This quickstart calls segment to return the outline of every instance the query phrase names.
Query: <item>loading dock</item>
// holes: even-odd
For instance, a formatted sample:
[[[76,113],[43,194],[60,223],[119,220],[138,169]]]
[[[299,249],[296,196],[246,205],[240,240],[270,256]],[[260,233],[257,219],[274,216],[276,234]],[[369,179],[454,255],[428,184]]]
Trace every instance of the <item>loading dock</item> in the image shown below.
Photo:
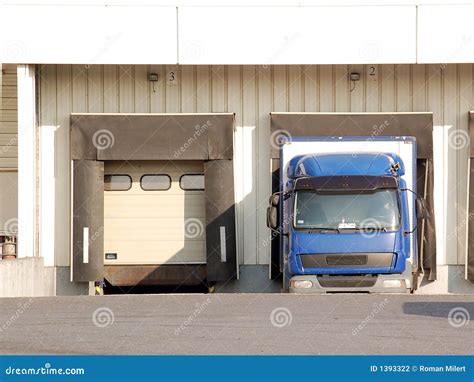
[[[45,275],[37,279],[24,274],[21,283],[15,284],[19,293],[55,295],[88,293],[90,285],[85,282],[70,282],[71,160],[69,149],[71,113],[158,113],[235,111],[234,179],[237,223],[237,244],[240,278],[232,282],[239,291],[267,291],[269,265],[274,263],[270,257],[270,235],[265,225],[265,215],[262,211],[271,193],[270,150],[269,140],[271,136],[269,113],[291,111],[301,114],[305,111],[337,116],[327,118],[344,118],[364,111],[375,110],[389,114],[397,110],[433,111],[433,133],[434,193],[436,216],[436,241],[426,240],[425,245],[436,245],[436,267],[429,268],[438,272],[437,281],[422,285],[417,293],[471,292],[472,284],[464,279],[467,224],[467,155],[469,150],[463,145],[452,144],[458,137],[462,139],[467,128],[467,110],[473,108],[463,103],[451,108],[448,99],[464,100],[465,95],[459,87],[444,98],[440,87],[441,82],[453,89],[458,75],[461,83],[471,83],[472,64],[451,65],[443,70],[434,65],[378,65],[377,82],[361,74],[361,84],[351,93],[347,78],[352,66],[343,65],[323,66],[318,65],[261,67],[232,65],[215,67],[180,66],[180,80],[178,88],[163,81],[156,84],[156,92],[145,86],[147,69],[158,73],[165,79],[167,66],[125,65],[108,66],[93,65],[89,68],[79,65],[42,65],[19,69],[19,97],[23,106],[21,115],[26,118],[35,115],[27,106],[37,105],[38,123],[30,122],[20,135],[20,156],[24,163],[19,175],[21,182],[19,199],[24,208],[19,217],[23,240],[19,239],[19,260],[9,266],[19,268],[31,263],[38,266]],[[134,278],[142,280],[164,271],[164,267],[134,267]],[[11,286],[16,273],[4,264],[0,269],[4,283]],[[176,148],[168,155],[184,159],[193,148],[192,144],[183,154]],[[9,296],[18,293],[4,287],[0,293]],[[28,86],[34,78],[35,67],[37,91]],[[40,144],[35,151],[29,144],[38,138]],[[100,129],[111,129],[107,124],[99,123]],[[126,77],[130,70],[134,73],[134,78]],[[302,89],[306,89],[304,98],[299,97]],[[93,84],[103,84],[103,88],[95,88]],[[167,272],[175,274],[176,270],[166,268]],[[35,287],[23,287],[34,282]],[[35,207],[28,204],[36,199]],[[30,172],[36,167],[36,176]],[[35,257],[22,259],[26,255]]]
[[[71,116],[72,201],[72,233],[72,281],[98,281],[106,277],[113,285],[197,284],[205,281],[212,283],[231,280],[237,276],[233,174],[233,135],[234,115],[224,114],[129,115],[85,114]]]
[[[18,147],[18,185],[18,216],[0,216],[3,222],[18,218],[18,262],[0,264],[1,295],[56,295],[89,293],[88,276],[82,281],[70,283],[72,180],[70,142],[71,114],[96,113],[98,119],[108,113],[145,113],[150,114],[235,112],[234,179],[235,197],[229,205],[235,205],[238,261],[231,274],[239,270],[238,290],[262,290],[269,281],[269,266],[273,268],[270,246],[270,233],[266,226],[264,209],[271,191],[270,141],[271,133],[269,112],[296,113],[433,112],[433,163],[436,170],[433,186],[436,215],[436,240],[425,240],[424,245],[431,248],[430,277],[438,279],[420,289],[421,293],[473,293],[472,234],[468,235],[469,216],[468,113],[474,106],[472,45],[465,42],[471,31],[472,5],[430,4],[419,2],[404,5],[356,7],[348,4],[337,7],[288,5],[284,8],[271,6],[231,8],[180,4],[176,6],[141,6],[125,0],[129,7],[49,4],[10,5],[2,7],[5,32],[0,38],[3,68],[1,132],[4,136],[0,158],[6,167],[16,168],[13,158]],[[169,160],[185,158],[198,147],[194,143],[183,152],[162,136],[154,145],[169,158],[137,158],[132,160]],[[207,247],[216,247],[217,275],[232,276],[220,267],[220,258],[231,253],[220,250],[220,234],[215,233],[212,245],[207,239]],[[76,160],[103,162],[113,159],[77,153]],[[113,130],[110,114],[94,130]],[[251,18],[248,28],[239,28],[237,13]],[[3,189],[1,198],[13,207],[15,199]],[[213,130],[208,136],[216,144],[224,140]],[[184,160],[220,161],[209,155]],[[211,271],[212,267],[206,247],[206,271]],[[87,34],[79,24],[84,18],[88,20]],[[139,271],[143,279],[154,272],[147,269]],[[116,141],[111,149],[101,150],[101,154],[118,150]],[[223,33],[215,33],[217,23],[223,26]],[[203,26],[202,20],[210,17],[214,21]],[[76,195],[79,206],[86,202]],[[13,183],[9,172],[5,182]],[[39,277],[30,277],[30,269]],[[92,174],[92,163],[86,169]]]
[[[418,286],[418,275],[426,272],[428,281],[436,280],[436,239],[434,205],[434,196],[433,139],[433,118],[432,113],[271,113],[271,123],[272,135],[275,140],[279,139],[291,142],[293,137],[311,137],[366,136],[368,141],[376,140],[378,136],[410,136],[416,138],[418,147],[416,162],[417,178],[417,188],[419,195],[426,199],[429,216],[426,220],[417,219],[417,236],[419,259],[415,259],[416,267],[413,272],[415,290]],[[279,247],[283,235],[272,235],[272,268],[273,276],[284,270],[285,260],[280,254]],[[277,145],[273,145],[271,154],[272,162],[272,186],[273,192],[279,191],[280,178],[279,174],[280,164],[280,152]]]
[[[115,265],[192,264],[206,264],[205,241],[205,207],[204,188],[203,175],[204,166],[202,162],[192,161],[184,161],[180,163],[159,161],[137,162],[106,161],[105,166],[104,219],[104,242],[105,264],[109,266]],[[203,184],[190,184],[194,179]]]
[[[142,284],[200,284],[205,280],[206,250],[204,175],[204,161],[105,161],[104,166],[105,179],[104,202],[104,278],[114,285],[135,285],[136,276],[125,276],[132,269],[136,272],[144,267],[150,269],[159,266],[163,269],[173,265],[185,265],[194,270],[191,276],[184,280],[168,278],[163,275],[149,276],[141,280]]]

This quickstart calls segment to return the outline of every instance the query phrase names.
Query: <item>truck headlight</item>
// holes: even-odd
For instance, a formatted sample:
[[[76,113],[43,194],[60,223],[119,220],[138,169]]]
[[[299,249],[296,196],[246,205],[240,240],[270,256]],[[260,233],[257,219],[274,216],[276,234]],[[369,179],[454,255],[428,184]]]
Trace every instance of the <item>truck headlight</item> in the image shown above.
[[[305,289],[312,288],[313,284],[312,281],[308,280],[291,280],[290,283],[290,287],[296,289]]]
[[[383,287],[388,288],[401,288],[405,287],[405,280],[384,280],[383,283]]]

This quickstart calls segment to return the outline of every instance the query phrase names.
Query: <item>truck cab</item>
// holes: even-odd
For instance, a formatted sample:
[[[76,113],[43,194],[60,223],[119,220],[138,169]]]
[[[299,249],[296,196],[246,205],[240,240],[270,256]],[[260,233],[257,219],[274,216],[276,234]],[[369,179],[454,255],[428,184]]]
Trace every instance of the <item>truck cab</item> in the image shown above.
[[[406,139],[386,138],[387,146],[380,140],[378,145],[353,138],[352,151],[344,151],[352,145],[340,145],[344,142],[349,143],[350,139],[315,142],[314,152],[308,152],[308,148],[300,150],[286,150],[285,146],[298,144],[297,142],[285,143],[282,148],[280,175],[281,184],[280,191],[271,196],[268,220],[269,226],[279,232],[285,286],[292,292],[304,293],[347,292],[351,291],[408,293],[413,287],[413,275],[417,264],[416,237],[415,194],[416,172],[412,159],[417,157],[414,138]],[[408,172],[402,155],[406,156],[410,168]],[[377,146],[381,149],[393,147],[390,151],[375,151]],[[318,149],[325,144],[325,150]],[[400,142],[408,147],[400,146]]]

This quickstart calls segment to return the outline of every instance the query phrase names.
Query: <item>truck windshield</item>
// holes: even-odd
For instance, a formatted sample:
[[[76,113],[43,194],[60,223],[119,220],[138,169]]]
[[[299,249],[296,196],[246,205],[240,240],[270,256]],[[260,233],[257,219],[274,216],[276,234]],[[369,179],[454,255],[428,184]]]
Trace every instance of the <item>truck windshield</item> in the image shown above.
[[[335,193],[319,193],[308,191],[298,191],[295,196],[294,225],[295,229],[316,229],[349,230],[375,230],[388,231],[399,230],[400,216],[396,190],[388,190],[384,189],[373,192]]]

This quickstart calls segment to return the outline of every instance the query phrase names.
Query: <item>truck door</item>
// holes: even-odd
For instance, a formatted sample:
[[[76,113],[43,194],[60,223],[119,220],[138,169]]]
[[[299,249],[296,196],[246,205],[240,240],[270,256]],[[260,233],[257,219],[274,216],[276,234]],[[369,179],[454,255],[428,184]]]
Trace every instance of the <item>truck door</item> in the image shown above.
[[[73,193],[72,198],[72,238],[71,281],[81,282],[96,281],[103,279],[104,260],[103,255],[104,193],[104,167],[103,162],[87,160],[72,160],[72,182],[71,189]]]

